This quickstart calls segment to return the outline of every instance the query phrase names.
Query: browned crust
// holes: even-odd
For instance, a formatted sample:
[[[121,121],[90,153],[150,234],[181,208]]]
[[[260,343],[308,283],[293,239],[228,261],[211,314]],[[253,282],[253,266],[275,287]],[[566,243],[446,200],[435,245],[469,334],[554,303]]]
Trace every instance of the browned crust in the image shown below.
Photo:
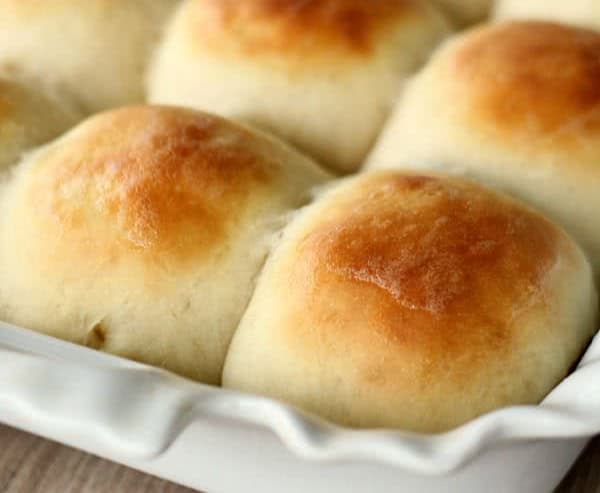
[[[369,55],[375,50],[376,42],[382,30],[401,18],[423,12],[425,8],[414,0],[195,0],[187,13],[190,21],[189,27],[197,34],[198,43],[215,49],[234,46],[247,55],[280,54],[300,53],[305,55],[341,50],[352,55]]]
[[[416,386],[426,388],[442,375],[448,385],[463,386],[488,358],[505,358],[521,335],[517,318],[535,306],[547,304],[547,275],[556,263],[562,236],[555,227],[541,217],[506,199],[471,184],[432,177],[385,174],[363,180],[360,190],[354,189],[353,194],[339,200],[334,211],[324,211],[322,223],[307,234],[297,247],[287,284],[293,287],[292,309],[283,325],[290,328],[286,338],[295,351],[355,355],[355,370],[370,384],[399,386],[412,381]],[[389,370],[395,368],[414,377],[408,380]]]
[[[453,75],[448,78],[470,102],[469,111],[477,123],[501,131],[515,132],[519,135],[550,137],[566,141],[579,139],[584,135],[597,135],[600,130],[600,34],[592,31],[543,22],[509,22],[477,30],[458,48],[453,57]]]
[[[0,122],[9,119],[13,113],[14,109],[14,101],[12,100],[15,96],[14,86],[4,81],[0,80]]]
[[[36,167],[27,193],[32,205],[68,243],[81,239],[81,245],[66,245],[70,249],[79,247],[82,255],[116,255],[126,250],[153,257],[167,254],[172,262],[209,253],[222,243],[242,214],[251,193],[257,194],[276,178],[277,164],[269,161],[258,148],[252,134],[221,119],[196,112],[181,109],[139,106],[116,110],[96,117],[79,128],[66,142],[57,144]],[[96,224],[98,237],[94,242],[90,235]]]

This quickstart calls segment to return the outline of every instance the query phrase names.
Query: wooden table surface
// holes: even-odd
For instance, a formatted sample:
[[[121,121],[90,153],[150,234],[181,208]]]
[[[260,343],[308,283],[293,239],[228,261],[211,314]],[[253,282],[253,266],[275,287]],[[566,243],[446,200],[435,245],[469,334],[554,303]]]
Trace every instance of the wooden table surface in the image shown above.
[[[7,493],[191,493],[192,490],[172,484],[95,457],[19,431],[0,425],[0,492]],[[575,465],[555,493],[600,493],[600,438],[594,440]]]

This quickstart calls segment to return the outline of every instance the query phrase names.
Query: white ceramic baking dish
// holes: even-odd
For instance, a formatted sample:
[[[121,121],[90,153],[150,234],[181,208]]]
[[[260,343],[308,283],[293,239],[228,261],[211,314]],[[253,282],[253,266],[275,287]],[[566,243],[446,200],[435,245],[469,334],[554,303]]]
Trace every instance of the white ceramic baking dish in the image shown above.
[[[556,486],[591,437],[600,431],[600,338],[595,339],[576,370],[538,406],[506,408],[481,417],[449,433],[435,436],[422,436],[395,431],[358,431],[339,428],[275,401],[198,384],[165,372],[0,323],[0,421],[5,423],[191,487],[212,493],[259,492],[416,492],[549,492]]]

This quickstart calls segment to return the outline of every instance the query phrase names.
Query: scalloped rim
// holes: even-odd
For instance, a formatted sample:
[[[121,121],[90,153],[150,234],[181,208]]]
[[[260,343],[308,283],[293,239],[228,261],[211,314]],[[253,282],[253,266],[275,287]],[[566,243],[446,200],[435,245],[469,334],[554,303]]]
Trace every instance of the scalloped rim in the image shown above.
[[[484,450],[507,442],[588,437],[600,433],[600,336],[595,338],[576,370],[552,391],[540,405],[508,407],[484,415],[450,432],[437,435],[422,435],[390,430],[354,430],[340,427],[276,401],[192,382],[163,371],[77,346],[49,337],[0,323],[0,349],[3,354],[3,365],[0,369],[0,418],[9,416],[36,421],[41,426],[48,426],[71,435],[77,434],[120,456],[138,459],[153,459],[164,453],[189,425],[210,415],[259,426],[274,432],[291,451],[301,458],[319,462],[349,460],[372,461],[427,475],[447,474],[460,468]]]

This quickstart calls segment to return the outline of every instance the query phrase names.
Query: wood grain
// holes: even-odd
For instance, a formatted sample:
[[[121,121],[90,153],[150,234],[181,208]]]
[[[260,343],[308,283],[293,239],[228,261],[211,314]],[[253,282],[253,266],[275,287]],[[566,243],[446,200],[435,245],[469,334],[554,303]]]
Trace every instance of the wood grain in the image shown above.
[[[555,493],[600,493],[600,436],[592,441],[560,485],[557,489]]]
[[[0,426],[0,492],[5,493],[129,493],[134,492],[157,493],[191,493],[191,490],[63,446],[4,426]],[[555,493],[600,493],[600,438],[597,438],[588,448]]]
[[[189,493],[193,490],[175,485],[93,456],[4,426],[0,426],[0,492],[5,493],[133,493],[137,492],[152,493]]]

